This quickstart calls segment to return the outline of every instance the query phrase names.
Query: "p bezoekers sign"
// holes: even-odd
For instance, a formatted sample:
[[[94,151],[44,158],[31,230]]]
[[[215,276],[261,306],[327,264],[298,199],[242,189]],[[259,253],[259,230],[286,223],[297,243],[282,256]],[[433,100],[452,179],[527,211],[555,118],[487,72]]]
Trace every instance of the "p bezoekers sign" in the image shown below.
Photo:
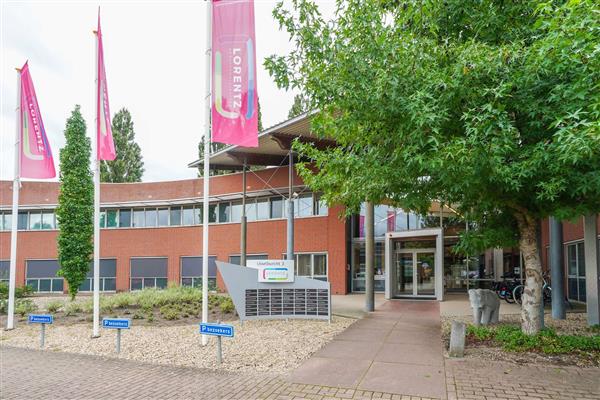
[[[258,277],[258,282],[277,283],[290,283],[294,282],[294,262],[286,260],[247,260],[247,266],[259,270]]]

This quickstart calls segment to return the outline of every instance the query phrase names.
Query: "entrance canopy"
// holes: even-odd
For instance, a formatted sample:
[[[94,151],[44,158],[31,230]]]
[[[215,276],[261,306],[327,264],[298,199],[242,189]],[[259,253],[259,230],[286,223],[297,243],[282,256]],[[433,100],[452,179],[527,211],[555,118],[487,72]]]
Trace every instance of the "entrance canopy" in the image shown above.
[[[215,170],[242,170],[245,162],[247,166],[281,166],[289,164],[289,155],[292,143],[295,138],[304,143],[313,143],[319,148],[335,147],[335,141],[319,138],[311,132],[310,127],[311,120],[316,111],[307,112],[260,132],[258,138],[258,147],[251,148],[234,145],[229,146],[212,154],[210,158],[210,169]],[[197,168],[203,165],[203,159],[199,159],[187,165],[191,168]],[[293,161],[297,161],[295,155]]]

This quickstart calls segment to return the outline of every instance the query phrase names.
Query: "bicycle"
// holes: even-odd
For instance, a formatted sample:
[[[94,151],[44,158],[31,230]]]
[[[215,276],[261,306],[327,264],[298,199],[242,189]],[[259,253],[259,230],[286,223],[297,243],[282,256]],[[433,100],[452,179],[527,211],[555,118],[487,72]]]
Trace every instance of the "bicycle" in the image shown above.
[[[542,292],[543,298],[543,304],[551,304],[552,300],[552,289],[547,280],[547,275],[545,274],[542,276],[543,280]],[[525,285],[521,284],[517,286],[513,289],[512,296],[518,304],[522,304],[522,297]],[[572,310],[573,306],[566,297],[565,300],[566,303]]]
[[[501,277],[505,280],[495,283],[493,289],[501,300],[505,300],[507,303],[511,304],[515,303],[514,292],[515,288],[521,285],[517,278],[514,274],[510,273],[506,273]],[[512,281],[506,279],[508,278],[512,278]]]

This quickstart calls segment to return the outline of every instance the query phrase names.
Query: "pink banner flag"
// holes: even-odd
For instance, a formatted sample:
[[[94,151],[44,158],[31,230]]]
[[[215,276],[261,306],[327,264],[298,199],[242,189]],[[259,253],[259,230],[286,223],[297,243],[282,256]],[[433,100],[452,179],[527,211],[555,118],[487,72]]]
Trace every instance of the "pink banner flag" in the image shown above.
[[[396,219],[396,211],[394,210],[388,210],[387,213],[387,232],[393,232],[395,231]]]
[[[116,157],[116,153],[113,140],[111,126],[110,112],[107,88],[106,74],[105,70],[101,29],[100,22],[100,10],[98,14],[97,41],[97,122],[97,160],[114,160]]]
[[[21,106],[20,113],[21,117],[19,122],[20,138],[20,177],[29,178],[39,178],[43,179],[54,178],[56,175],[51,148],[47,138],[34,88],[27,61],[20,71],[20,77],[21,85],[20,90]]]
[[[221,143],[252,147],[258,147],[258,102],[256,86],[255,27],[254,14],[254,0],[213,0],[212,37],[212,68],[213,72],[212,83],[213,93],[212,116],[212,141]]]
[[[360,215],[359,218],[359,237],[361,238],[365,237],[365,217],[364,215]]]

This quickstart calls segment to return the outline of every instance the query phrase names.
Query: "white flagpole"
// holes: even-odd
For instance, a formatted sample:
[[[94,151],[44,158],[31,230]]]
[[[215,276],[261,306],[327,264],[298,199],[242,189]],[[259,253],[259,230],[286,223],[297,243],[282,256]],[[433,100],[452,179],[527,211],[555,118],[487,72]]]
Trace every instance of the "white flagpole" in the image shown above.
[[[206,1],[207,7],[207,22],[206,71],[205,124],[204,140],[203,199],[203,224],[202,228],[203,236],[202,244],[203,248],[202,283],[202,323],[208,322],[208,261],[209,254],[208,250],[209,234],[209,199],[210,143],[211,123],[210,119],[211,115],[211,70],[212,58],[211,54],[212,36],[212,0]],[[208,342],[208,335],[202,335],[202,345],[205,346]]]
[[[12,216],[10,257],[9,286],[8,311],[7,316],[7,324],[6,329],[10,330],[14,329],[15,288],[16,284],[17,239],[18,227],[18,211],[20,180],[20,136],[21,110],[21,70],[17,68],[17,97],[16,118],[14,168],[12,207]]]
[[[99,282],[100,232],[100,162],[98,158],[98,148],[99,144],[98,137],[98,72],[98,33],[94,31],[95,35],[96,50],[95,53],[96,87],[95,106],[95,141],[96,145],[95,149],[94,166],[94,240],[93,273],[93,332],[92,337],[96,338],[100,336],[99,331],[99,303],[100,299],[99,286]]]

